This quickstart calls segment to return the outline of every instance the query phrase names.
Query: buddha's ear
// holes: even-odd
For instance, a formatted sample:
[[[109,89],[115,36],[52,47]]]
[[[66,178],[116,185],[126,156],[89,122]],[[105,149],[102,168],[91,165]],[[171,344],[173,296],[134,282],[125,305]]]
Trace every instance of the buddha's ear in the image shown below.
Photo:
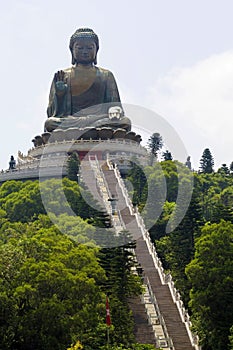
[[[72,65],[75,65],[76,61],[73,55],[73,52],[71,50],[72,60]]]
[[[99,48],[100,47],[96,47],[96,52],[94,60],[94,65],[98,64],[97,63],[97,55]]]

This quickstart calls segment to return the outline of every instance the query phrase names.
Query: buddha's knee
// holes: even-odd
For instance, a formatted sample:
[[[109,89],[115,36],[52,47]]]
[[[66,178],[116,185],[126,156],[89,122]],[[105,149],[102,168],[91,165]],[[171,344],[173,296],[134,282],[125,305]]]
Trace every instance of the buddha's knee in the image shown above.
[[[52,117],[48,118],[45,122],[44,127],[46,131],[51,132],[57,128],[61,123],[61,122],[60,118]]]

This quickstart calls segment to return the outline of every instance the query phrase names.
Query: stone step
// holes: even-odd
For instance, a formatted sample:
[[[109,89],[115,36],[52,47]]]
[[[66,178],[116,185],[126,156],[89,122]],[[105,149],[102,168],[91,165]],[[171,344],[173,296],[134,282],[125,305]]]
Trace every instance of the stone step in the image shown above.
[[[151,325],[149,325],[147,316],[145,308],[145,305],[141,303],[140,297],[130,298],[129,304],[132,311],[135,325],[134,330],[135,338],[138,343],[142,343],[155,344],[156,342],[155,336]]]

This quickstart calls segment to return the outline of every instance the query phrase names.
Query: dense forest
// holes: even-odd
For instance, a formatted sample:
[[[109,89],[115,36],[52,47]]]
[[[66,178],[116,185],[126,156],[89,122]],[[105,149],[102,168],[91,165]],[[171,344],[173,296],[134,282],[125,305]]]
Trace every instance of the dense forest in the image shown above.
[[[0,349],[9,350],[55,350],[101,349],[122,350],[131,349],[138,350],[155,349],[151,346],[136,344],[133,334],[133,320],[128,305],[128,300],[131,296],[140,295],[142,291],[142,282],[140,277],[132,273],[132,268],[137,266],[132,250],[136,243],[127,238],[127,244],[123,244],[125,231],[117,238],[111,230],[109,218],[100,211],[87,205],[81,194],[80,185],[72,179],[72,163],[70,179],[64,177],[62,184],[67,200],[75,215],[71,216],[63,212],[62,197],[59,197],[59,180],[53,179],[44,181],[41,185],[38,181],[7,181],[0,188]],[[176,285],[191,316],[194,330],[198,333],[203,350],[233,349],[233,169],[224,165],[216,171],[212,170],[214,163],[210,152],[205,150],[200,165],[200,172],[192,171],[190,167],[172,159],[171,152],[165,151],[163,161],[152,163],[143,169],[134,161],[125,182],[133,184],[130,188],[133,203],[138,206],[149,229],[150,235],[167,273],[171,273]],[[183,201],[176,201],[180,186],[187,186],[191,183],[192,191],[191,200],[181,221],[175,226]],[[106,325],[106,295],[110,298],[111,326]],[[150,207],[155,207],[159,215],[155,222],[151,221]],[[46,193],[47,207],[45,211],[40,191]],[[103,248],[103,240],[114,242],[111,248]],[[106,345],[107,329],[109,332],[110,344]],[[165,197],[161,187],[161,182],[166,188]],[[51,213],[56,207],[56,215]],[[108,232],[107,237],[100,232]],[[152,151],[158,152],[159,146]],[[56,191],[56,201],[53,195]]]
[[[171,152],[164,152],[162,161],[156,162],[152,165],[142,169],[136,162],[132,162],[132,166],[126,182],[130,181],[131,194],[133,202],[138,206],[149,229],[150,235],[167,273],[171,273],[174,281],[191,316],[194,331],[198,333],[203,350],[212,350],[233,349],[233,162],[228,168],[225,163],[216,171],[214,171],[214,159],[209,149],[205,149],[201,158],[199,171],[192,171],[190,163],[184,164],[172,160]],[[177,201],[179,186],[183,187],[192,188],[192,194],[190,202],[185,211],[182,205],[186,199]],[[160,135],[154,133],[155,139],[151,138],[150,149],[155,156],[162,146]],[[171,230],[170,226],[180,211],[186,213],[180,223]],[[161,214],[156,222],[150,221],[154,214],[149,212],[152,207]],[[166,189],[166,196],[163,195],[164,181]],[[157,199],[157,204],[151,203]]]
[[[101,212],[87,205],[82,196],[77,182],[64,178],[62,182],[62,189],[75,215],[71,216],[63,212],[64,207],[60,192],[61,180],[52,179],[45,181],[41,184],[37,181],[7,181],[0,188],[0,253],[0,349],[9,350],[44,350],[111,349],[116,350],[132,349],[139,350],[154,349],[149,345],[136,344],[133,333],[133,320],[128,305],[129,297],[142,294],[142,282],[140,277],[132,272],[132,268],[137,266],[132,250],[136,245],[128,236],[128,232],[122,232],[117,238],[109,227],[109,219]],[[109,299],[111,310],[111,325],[106,325],[106,295]],[[47,194],[47,207],[51,208],[51,213],[46,213],[41,197],[41,191]],[[104,239],[111,241],[111,248],[101,248],[98,242]],[[110,344],[106,345],[108,327]],[[58,215],[52,214],[55,207]],[[103,237],[107,228],[108,237]],[[56,191],[56,202],[53,198]],[[101,226],[104,232],[101,236]]]

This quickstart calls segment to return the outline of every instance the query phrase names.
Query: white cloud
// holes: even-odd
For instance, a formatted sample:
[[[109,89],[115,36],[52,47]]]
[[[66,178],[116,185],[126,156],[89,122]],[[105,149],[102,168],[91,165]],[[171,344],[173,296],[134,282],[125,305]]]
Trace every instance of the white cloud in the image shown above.
[[[199,160],[205,147],[209,147],[215,159],[216,168],[220,166],[224,162],[228,164],[233,160],[232,148],[233,144],[232,129],[233,131],[233,51],[229,51],[217,55],[213,55],[206,59],[198,62],[194,65],[190,67],[174,69],[159,79],[151,90],[148,98],[148,102],[153,109],[164,116],[176,129],[183,140],[194,161],[196,167],[198,167]]]

